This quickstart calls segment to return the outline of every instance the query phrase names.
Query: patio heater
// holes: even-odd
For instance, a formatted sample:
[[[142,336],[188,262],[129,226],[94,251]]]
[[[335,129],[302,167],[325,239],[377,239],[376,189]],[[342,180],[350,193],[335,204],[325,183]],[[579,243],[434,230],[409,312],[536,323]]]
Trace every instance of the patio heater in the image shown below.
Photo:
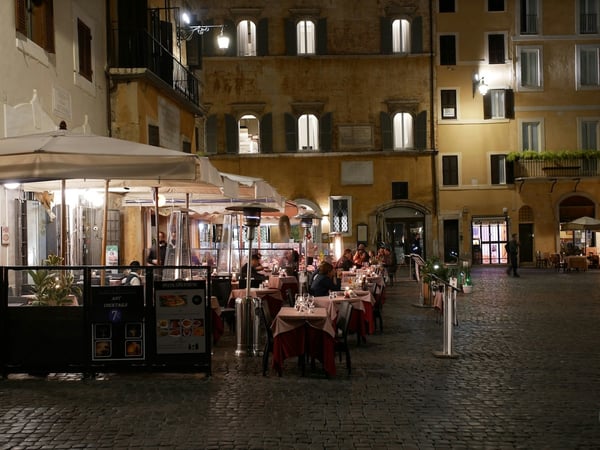
[[[252,243],[255,238],[256,228],[260,225],[261,215],[262,212],[274,212],[279,210],[259,203],[246,204],[227,207],[226,210],[240,212],[243,214],[244,221],[243,224],[247,228],[248,250],[248,255],[246,279],[246,293],[245,297],[236,299],[236,356],[252,356],[256,353],[253,336],[254,323],[253,304],[253,299],[251,295],[251,271]]]
[[[304,268],[301,274],[301,279],[299,283],[299,294],[302,295],[303,291],[304,282],[307,283],[306,289],[308,293],[308,283],[307,265],[308,255],[308,236],[309,232],[312,227],[314,218],[315,219],[321,218],[313,213],[303,213],[294,217],[300,220],[300,225],[304,230]]]

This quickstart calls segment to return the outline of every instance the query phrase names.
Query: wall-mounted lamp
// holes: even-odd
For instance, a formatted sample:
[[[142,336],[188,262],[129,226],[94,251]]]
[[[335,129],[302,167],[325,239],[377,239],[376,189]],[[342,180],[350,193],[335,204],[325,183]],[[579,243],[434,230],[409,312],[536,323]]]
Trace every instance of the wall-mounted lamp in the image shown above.
[[[473,97],[475,97],[475,93],[478,92],[482,95],[486,95],[488,91],[488,86],[485,82],[485,80],[484,76],[480,76],[479,74],[474,74],[473,79],[472,92],[473,90]]]
[[[181,14],[181,20],[184,25],[178,31],[179,38],[190,41],[196,32],[199,36],[215,28],[219,28],[220,32],[217,38],[217,44],[220,49],[228,49],[230,40],[229,37],[224,34],[224,29],[225,25],[190,25],[191,20],[188,14],[185,12]]]

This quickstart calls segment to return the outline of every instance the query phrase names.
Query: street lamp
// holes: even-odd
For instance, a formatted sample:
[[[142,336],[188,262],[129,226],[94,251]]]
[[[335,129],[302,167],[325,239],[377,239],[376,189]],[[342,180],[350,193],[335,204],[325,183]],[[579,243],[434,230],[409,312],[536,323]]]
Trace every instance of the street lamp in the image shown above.
[[[227,207],[226,210],[243,213],[244,225],[247,229],[248,245],[248,256],[246,278],[246,294],[245,298],[236,299],[236,338],[237,346],[235,352],[236,356],[252,356],[256,354],[258,350],[257,343],[253,343],[253,322],[251,288],[251,273],[252,243],[255,237],[256,228],[260,225],[261,215],[262,212],[274,212],[279,210],[260,203],[245,204]]]
[[[181,14],[181,21],[186,25],[179,28],[178,32],[179,38],[188,41],[192,39],[195,33],[201,36],[212,29],[220,28],[220,32],[217,41],[218,47],[223,50],[228,48],[230,39],[224,33],[224,29],[225,25],[190,25],[191,20],[189,15],[185,12]]]

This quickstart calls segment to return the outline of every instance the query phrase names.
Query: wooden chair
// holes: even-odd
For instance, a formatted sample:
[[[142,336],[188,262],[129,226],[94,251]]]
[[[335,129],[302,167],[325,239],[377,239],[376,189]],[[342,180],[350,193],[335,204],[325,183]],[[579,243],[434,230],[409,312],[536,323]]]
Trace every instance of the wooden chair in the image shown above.
[[[263,360],[262,362],[263,376],[267,376],[268,371],[268,367],[269,353],[272,353],[273,349],[274,342],[273,333],[271,329],[272,318],[267,305],[266,302],[259,302],[259,306],[255,307],[255,314],[257,315],[261,325],[265,330],[266,337],[265,341],[265,345],[263,351]],[[281,376],[282,374],[280,369],[277,374]]]
[[[373,295],[375,300],[375,304],[373,306],[373,315],[375,330],[377,329],[377,323],[379,320],[379,328],[382,333],[383,331],[382,309],[383,307],[383,287],[375,283],[373,290]]]
[[[349,302],[341,302],[339,305],[337,318],[336,322],[337,330],[335,342],[335,350],[339,355],[340,363],[342,359],[342,353],[345,353],[346,361],[346,366],[348,375],[351,375],[351,360],[348,342],[348,328],[352,311],[352,304]]]
[[[221,317],[225,323],[227,323],[231,333],[235,331],[235,308],[228,306],[232,288],[230,276],[217,276],[211,278],[211,294],[217,297],[221,310]]]

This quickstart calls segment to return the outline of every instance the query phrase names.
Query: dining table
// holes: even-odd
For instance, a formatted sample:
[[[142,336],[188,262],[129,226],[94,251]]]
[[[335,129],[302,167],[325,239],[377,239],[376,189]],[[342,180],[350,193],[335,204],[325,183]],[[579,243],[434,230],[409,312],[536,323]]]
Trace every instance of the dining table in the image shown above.
[[[326,308],[316,307],[311,310],[302,311],[292,307],[282,307],[275,317],[271,326],[273,333],[273,354],[272,367],[281,375],[285,359],[296,356],[304,358],[310,357],[322,362],[325,371],[328,376],[332,376],[336,374],[335,359],[335,340],[336,332],[335,327]]]
[[[299,289],[299,285],[298,280],[296,277],[288,275],[284,276],[280,275],[270,275],[268,280],[268,284],[269,288],[279,289],[284,297],[285,297],[287,289],[291,291],[293,297],[298,293]]]
[[[274,288],[250,288],[250,294],[252,298],[259,298],[265,301],[268,306],[270,314],[273,318],[277,314],[283,305],[284,299],[281,290]],[[247,293],[246,289],[233,289],[231,292],[228,306],[235,307],[235,298],[245,298]]]
[[[348,327],[349,333],[357,333],[362,338],[366,338],[366,334],[373,334],[375,330],[373,308],[375,301],[371,291],[353,290],[346,295],[346,291],[341,291],[335,292],[336,297],[320,296],[314,298],[315,305],[326,308],[330,318],[334,323],[337,318],[339,302],[350,302],[353,307],[352,313]]]
[[[565,257],[565,270],[571,270],[573,269],[579,271],[579,270],[586,271],[588,267],[588,261],[586,256],[579,256],[573,255],[575,256],[569,256]]]
[[[215,344],[219,341],[222,336],[224,332],[224,324],[221,315],[222,310],[220,305],[216,296],[211,296],[211,311],[212,327],[213,343]]]

